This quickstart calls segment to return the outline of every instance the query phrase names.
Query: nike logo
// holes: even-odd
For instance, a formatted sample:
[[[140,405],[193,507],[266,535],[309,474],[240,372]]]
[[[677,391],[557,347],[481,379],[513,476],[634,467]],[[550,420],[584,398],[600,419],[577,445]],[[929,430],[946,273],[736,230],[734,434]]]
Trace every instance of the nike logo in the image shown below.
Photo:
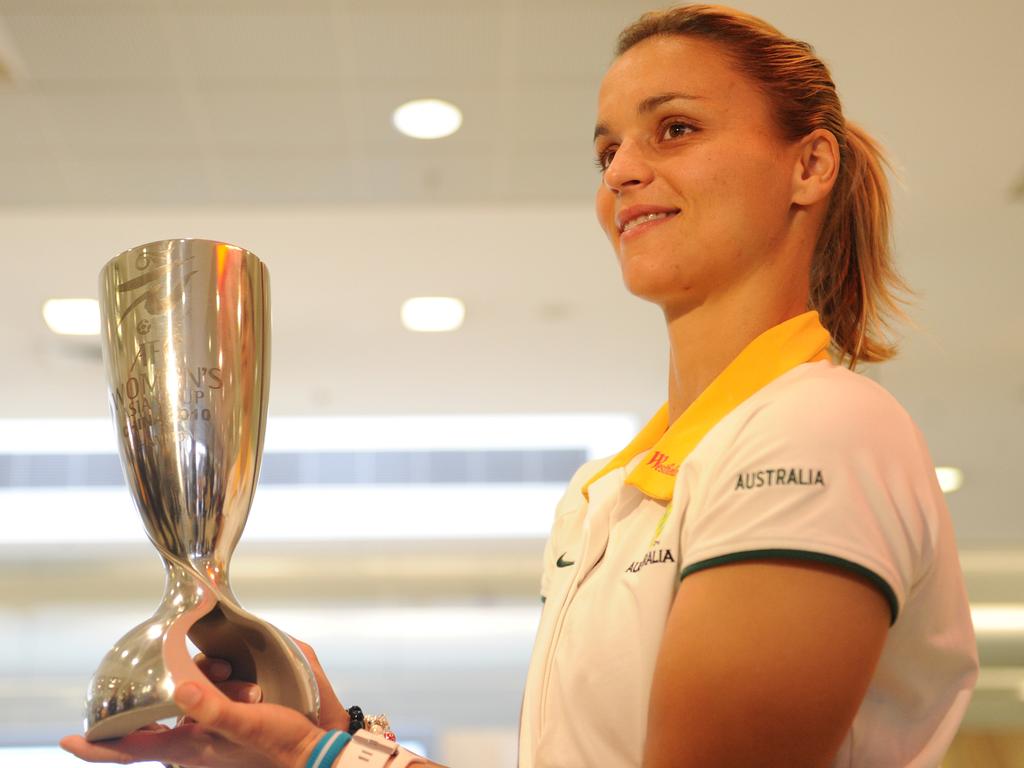
[[[567,561],[563,559],[566,553],[564,553],[557,558],[556,564],[558,568],[566,567],[574,565],[574,561]]]

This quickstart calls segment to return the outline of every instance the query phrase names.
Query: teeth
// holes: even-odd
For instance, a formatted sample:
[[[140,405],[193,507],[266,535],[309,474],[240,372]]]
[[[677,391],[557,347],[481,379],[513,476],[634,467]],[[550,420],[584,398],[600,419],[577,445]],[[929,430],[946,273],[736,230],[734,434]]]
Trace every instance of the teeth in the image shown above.
[[[642,224],[656,219],[667,218],[670,214],[666,212],[648,214],[632,219],[623,226],[622,231],[625,232]]]

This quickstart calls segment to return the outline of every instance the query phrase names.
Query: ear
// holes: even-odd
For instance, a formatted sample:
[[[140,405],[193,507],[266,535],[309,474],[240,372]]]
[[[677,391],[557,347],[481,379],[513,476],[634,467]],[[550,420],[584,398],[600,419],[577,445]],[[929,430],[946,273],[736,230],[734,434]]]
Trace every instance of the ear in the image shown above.
[[[820,128],[810,133],[800,141],[793,176],[793,205],[810,206],[827,198],[837,179],[840,167],[840,150],[835,136],[828,129]]]

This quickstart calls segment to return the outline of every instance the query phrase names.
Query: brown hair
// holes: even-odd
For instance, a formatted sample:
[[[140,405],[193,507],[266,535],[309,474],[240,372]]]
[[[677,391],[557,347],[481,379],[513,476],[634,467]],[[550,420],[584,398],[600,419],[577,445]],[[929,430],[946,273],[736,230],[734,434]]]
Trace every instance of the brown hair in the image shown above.
[[[911,292],[893,266],[891,239],[891,200],[883,165],[891,168],[880,145],[865,130],[846,120],[830,73],[810,44],[789,38],[763,20],[732,8],[713,5],[686,5],[663,11],[648,12],[620,33],[615,55],[620,55],[647,38],[658,35],[685,35],[721,43],[736,68],[756,84],[769,99],[778,126],[786,141],[794,141],[821,127],[833,133],[840,148],[840,168],[815,250],[810,271],[809,302],[831,334],[836,356],[854,368],[858,362],[877,362],[891,358],[897,350],[884,333],[894,317],[903,317],[900,305]]]

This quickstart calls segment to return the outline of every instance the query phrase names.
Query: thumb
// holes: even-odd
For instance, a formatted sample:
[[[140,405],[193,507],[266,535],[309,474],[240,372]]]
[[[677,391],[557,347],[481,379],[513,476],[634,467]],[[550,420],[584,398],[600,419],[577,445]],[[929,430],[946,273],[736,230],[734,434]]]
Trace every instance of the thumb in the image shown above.
[[[209,681],[198,679],[181,683],[174,691],[173,699],[184,713],[202,727],[245,749],[252,750],[280,765],[291,765],[297,755],[306,755],[323,732],[297,711],[271,704],[247,704],[232,701]]]
[[[176,687],[173,696],[174,701],[183,711],[185,715],[198,723],[236,743],[246,740],[251,736],[255,724],[250,711],[235,712],[234,703],[212,684],[198,680],[191,680],[180,684]],[[239,703],[238,707],[247,707]]]

